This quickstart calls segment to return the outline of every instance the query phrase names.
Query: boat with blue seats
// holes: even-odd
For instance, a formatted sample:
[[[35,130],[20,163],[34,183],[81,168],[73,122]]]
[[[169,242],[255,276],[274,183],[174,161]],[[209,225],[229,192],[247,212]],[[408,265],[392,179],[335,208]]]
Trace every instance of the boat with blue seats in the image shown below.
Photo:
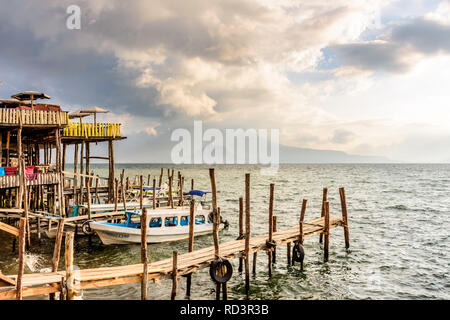
[[[147,243],[157,243],[175,241],[189,238],[189,223],[190,207],[177,207],[175,208],[160,208],[153,210],[147,210],[147,219],[148,223],[147,234]],[[103,244],[107,245],[114,244],[141,243],[141,228],[140,217],[143,211],[139,210],[126,211],[127,218],[124,223],[98,222],[90,221],[88,227],[98,235]],[[207,209],[198,201],[194,213],[194,236],[212,233],[213,227],[212,211],[208,207]],[[209,191],[192,190],[192,195],[201,196],[205,196]],[[223,229],[228,223],[220,218],[219,230]]]

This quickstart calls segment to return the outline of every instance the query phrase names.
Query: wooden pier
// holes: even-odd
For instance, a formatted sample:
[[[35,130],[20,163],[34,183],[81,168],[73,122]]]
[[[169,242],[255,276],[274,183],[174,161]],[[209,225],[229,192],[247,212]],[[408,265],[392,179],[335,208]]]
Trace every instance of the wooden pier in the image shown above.
[[[141,282],[143,274],[143,263],[131,265],[88,269],[79,270],[76,280],[80,282],[77,289],[81,290]],[[23,297],[49,294],[61,291],[61,285],[64,281],[66,275],[65,271],[50,273],[40,273],[24,274],[22,279],[23,285]],[[211,262],[215,260],[214,246],[209,247],[178,255],[177,262],[177,276],[185,275],[209,266]],[[171,279],[173,271],[173,259],[169,258],[148,264],[148,280],[157,280],[161,278]],[[245,239],[226,242],[219,245],[221,257],[227,259],[243,257],[245,252]],[[300,234],[298,226],[272,233],[277,246],[283,245],[297,241]],[[323,232],[325,219],[319,218],[304,223],[304,239]],[[249,242],[249,253],[271,250],[267,245],[268,234],[251,238]],[[5,290],[0,288],[0,299],[16,299],[16,294],[15,286]],[[344,225],[341,217],[330,217],[330,229]],[[7,277],[16,282],[17,275],[11,275]]]
[[[299,225],[283,230],[277,230],[276,218],[273,214],[274,206],[274,184],[270,184],[269,217],[269,234],[250,237],[250,175],[246,173],[245,212],[245,235],[243,234],[244,208],[244,198],[239,198],[239,235],[236,240],[220,243],[218,237],[218,228],[220,217],[220,209],[217,205],[214,170],[210,168],[210,175],[212,190],[213,233],[214,245],[203,249],[193,250],[194,237],[193,228],[195,219],[190,219],[189,230],[189,252],[178,255],[174,250],[172,258],[149,263],[147,255],[146,227],[141,228],[141,264],[85,269],[73,273],[73,265],[66,263],[65,271],[57,271],[62,234],[64,222],[76,221],[70,218],[62,219],[58,224],[58,233],[56,239],[53,272],[11,275],[3,276],[3,282],[0,278],[0,299],[12,299],[33,296],[60,293],[60,297],[72,298],[80,295],[81,290],[113,286],[140,282],[142,290],[141,299],[147,299],[147,282],[151,280],[172,279],[171,299],[176,299],[179,277],[187,274],[187,292],[185,296],[190,297],[191,273],[209,266],[212,280],[216,282],[216,299],[220,299],[221,290],[223,299],[227,299],[227,279],[223,280],[227,274],[231,277],[232,267],[228,260],[239,258],[239,271],[242,272],[242,259],[245,263],[245,288],[248,296],[250,284],[250,257],[253,256],[253,272],[255,272],[257,253],[261,251],[266,252],[268,259],[268,274],[270,278],[273,272],[272,267],[276,260],[276,249],[283,245],[287,246],[288,265],[294,265],[297,261],[303,271],[304,257],[303,243],[305,238],[319,234],[324,236],[324,262],[328,262],[331,230],[339,226],[344,227],[345,247],[349,248],[349,235],[346,202],[344,188],[339,189],[342,213],[342,217],[330,216],[328,200],[323,202],[323,212],[319,218],[304,222],[307,200],[304,199],[299,210]],[[73,261],[73,232],[69,231],[66,235],[65,261]],[[19,243],[23,243],[25,236],[23,228],[9,231],[19,236]],[[147,209],[144,209],[141,218],[141,225],[147,226]],[[190,206],[190,216],[194,217],[195,204],[193,199]],[[19,261],[23,261],[23,253],[19,252]],[[21,226],[25,220],[21,217]],[[217,265],[219,269],[210,269]]]

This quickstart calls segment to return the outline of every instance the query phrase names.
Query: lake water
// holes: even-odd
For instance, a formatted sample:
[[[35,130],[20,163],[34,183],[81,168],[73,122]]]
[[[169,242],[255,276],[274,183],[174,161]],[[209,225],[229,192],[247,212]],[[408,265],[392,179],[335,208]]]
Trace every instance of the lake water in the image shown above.
[[[252,236],[268,233],[268,200],[270,183],[275,183],[275,211],[279,230],[298,224],[302,198],[308,199],[306,221],[320,216],[323,187],[327,187],[331,215],[341,216],[338,187],[345,187],[349,217],[350,249],[345,249],[342,227],[331,231],[329,263],[323,263],[323,251],[317,236],[305,239],[305,270],[300,271],[298,266],[288,267],[286,261],[286,246],[280,246],[277,251],[277,259],[272,279],[267,277],[267,256],[261,252],[258,256],[257,272],[251,279],[250,299],[450,299],[450,164],[297,164],[281,166],[276,176],[260,175],[260,167],[248,165],[215,166],[219,205],[224,218],[230,222],[230,228],[220,233],[220,242],[236,239],[238,232],[238,198],[244,195],[245,173],[251,173],[251,216]],[[94,237],[92,246],[88,245],[87,239],[80,238],[75,247],[75,263],[80,269],[140,263],[140,245],[103,246],[98,238]],[[84,290],[83,299],[140,299],[140,283],[106,288]],[[34,244],[28,255],[25,273],[43,271],[50,267],[54,241],[43,238],[41,245]],[[186,178],[185,186],[190,186],[190,179],[195,178],[195,189],[210,189],[208,166],[198,165],[184,166],[162,165],[181,171]],[[214,285],[209,276],[207,268],[193,274],[192,299],[215,299]],[[17,273],[17,253],[11,253],[11,238],[4,233],[0,233],[0,269],[5,274]],[[171,257],[174,249],[181,253],[187,252],[187,241],[149,245],[149,260],[154,261]],[[161,164],[117,164],[117,175],[123,168],[127,176],[150,173],[159,176]],[[245,299],[244,275],[238,273],[235,258],[233,276],[229,283],[229,299]],[[149,284],[149,299],[170,299],[171,281],[164,280]],[[212,245],[212,235],[195,238],[195,249]],[[100,164],[91,165],[91,169],[102,176],[107,176],[107,166]],[[179,284],[178,299],[184,298],[185,278],[181,277]],[[64,264],[62,251],[61,268]]]

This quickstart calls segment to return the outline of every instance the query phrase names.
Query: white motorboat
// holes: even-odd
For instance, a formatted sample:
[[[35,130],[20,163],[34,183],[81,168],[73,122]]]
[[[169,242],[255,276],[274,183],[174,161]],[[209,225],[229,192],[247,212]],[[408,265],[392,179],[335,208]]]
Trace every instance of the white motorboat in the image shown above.
[[[148,210],[147,215],[148,219],[147,238],[147,243],[157,243],[175,241],[189,238],[189,207],[180,207],[172,209],[164,209]],[[94,221],[89,222],[90,229],[96,233],[104,245],[115,244],[141,243],[141,226],[140,222],[136,221],[136,217],[141,215],[141,210],[134,210],[132,211],[126,211],[127,219],[125,223],[94,222]],[[200,202],[198,203],[194,215],[194,235],[202,235],[212,233],[213,229],[212,214],[211,210],[204,210]],[[219,230],[224,228],[227,224],[226,221],[219,223]]]

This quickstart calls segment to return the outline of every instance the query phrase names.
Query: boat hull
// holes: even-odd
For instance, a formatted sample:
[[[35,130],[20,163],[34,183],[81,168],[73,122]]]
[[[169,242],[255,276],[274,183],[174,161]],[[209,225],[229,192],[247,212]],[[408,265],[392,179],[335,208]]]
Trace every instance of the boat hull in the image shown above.
[[[91,223],[90,228],[96,232],[103,244],[107,245],[116,244],[120,244],[141,243],[141,230],[132,228],[99,223]],[[172,228],[162,228],[159,230],[149,228],[147,234],[147,243],[158,243],[176,241],[190,238],[189,237],[189,227],[174,227]],[[212,233],[212,224],[208,224],[204,225],[194,225],[194,236],[204,235]],[[223,229],[224,225],[222,223],[219,228]]]

